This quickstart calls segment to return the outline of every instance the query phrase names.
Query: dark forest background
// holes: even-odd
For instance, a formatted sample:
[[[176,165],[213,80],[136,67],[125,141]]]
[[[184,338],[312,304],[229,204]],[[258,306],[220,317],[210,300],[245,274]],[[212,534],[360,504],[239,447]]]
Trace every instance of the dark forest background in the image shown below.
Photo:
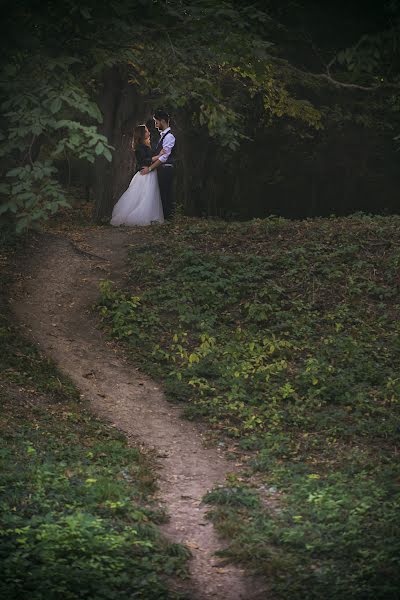
[[[279,215],[289,217],[343,215],[359,211],[377,213],[398,213],[400,175],[397,137],[400,133],[399,64],[399,2],[321,2],[311,0],[254,2],[249,7],[237,2],[181,1],[93,2],[86,0],[81,4],[70,1],[58,6],[49,2],[7,2],[1,33],[5,49],[2,68],[1,171],[4,181],[0,188],[3,219],[17,223],[20,229],[34,225],[79,196],[94,202],[94,221],[107,221],[118,197],[125,189],[133,173],[132,131],[135,124],[150,120],[154,109],[161,106],[171,112],[178,150],[177,202],[186,214],[241,219]]]
[[[343,49],[353,46],[365,35],[372,37],[390,28],[394,21],[395,3],[344,1],[322,3],[311,0],[269,3],[270,12],[282,25],[273,33],[274,53],[300,71],[294,75],[283,68],[281,76],[289,80],[292,93],[307,99],[322,113],[323,129],[299,131],[289,118],[262,123],[256,107],[248,113],[244,128],[251,139],[244,142],[236,154],[228,158],[203,132],[194,132],[189,129],[178,131],[185,139],[185,148],[195,148],[190,157],[181,157],[183,170],[190,172],[190,192],[184,195],[185,203],[196,213],[245,218],[264,217],[272,213],[287,217],[326,216],[332,214],[343,215],[359,211],[378,213],[398,212],[400,205],[399,191],[400,176],[398,147],[394,138],[398,131],[398,116],[387,102],[386,92],[336,86],[309,77],[309,73],[323,73],[329,60]],[[393,44],[393,70],[398,68],[397,46]]]

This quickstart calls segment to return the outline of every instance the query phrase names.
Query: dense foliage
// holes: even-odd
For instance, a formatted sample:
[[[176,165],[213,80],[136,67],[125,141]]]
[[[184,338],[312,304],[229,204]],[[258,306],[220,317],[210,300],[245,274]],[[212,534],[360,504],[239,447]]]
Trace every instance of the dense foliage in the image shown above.
[[[89,0],[79,6],[70,0],[61,4],[17,1],[12,3],[1,27],[5,50],[0,79],[2,162],[2,174],[6,178],[0,189],[3,198],[0,213],[16,215],[19,230],[43,220],[67,203],[66,195],[56,176],[60,163],[78,159],[93,162],[98,158],[112,159],[110,142],[97,129],[103,118],[96,102],[104,84],[103,74],[114,68],[136,89],[139,96],[167,103],[172,108],[185,108],[194,126],[207,127],[210,136],[234,150],[245,136],[241,123],[247,100],[258,95],[266,118],[289,116],[318,128],[320,115],[309,103],[290,96],[283,83],[272,70],[266,54],[271,44],[260,34],[268,16],[256,8],[235,6],[227,1],[216,6],[208,0],[162,2],[116,2],[100,3]]]
[[[315,132],[327,128],[326,139],[333,139],[337,128],[354,123],[395,137],[398,132],[399,39],[398,6],[391,1],[376,11],[381,20],[371,29],[373,14],[362,25],[366,31],[354,24],[353,37],[325,35],[332,12],[326,24],[318,29],[313,23],[316,5],[306,2],[284,8],[271,1],[266,11],[262,2],[247,6],[232,0],[217,5],[209,0],[186,1],[96,2],[88,0],[78,6],[71,0],[58,5],[32,0],[18,0],[10,4],[0,25],[4,50],[0,76],[0,98],[2,117],[0,124],[1,194],[0,216],[16,223],[18,230],[40,223],[67,203],[71,163],[111,161],[114,147],[121,143],[123,131],[103,131],[104,111],[99,109],[99,99],[104,92],[115,93],[117,105],[122,103],[116,83],[105,76],[115,70],[120,80],[128,82],[149,109],[163,103],[180,115],[186,132],[203,131],[221,147],[225,163],[242,142],[257,139],[257,131],[265,134],[273,124],[284,122],[286,127],[277,135],[283,145],[278,153],[289,155],[297,137],[313,141],[313,148],[300,146],[296,152],[302,156],[302,169],[319,154],[322,158],[327,141],[314,138]],[[285,176],[281,164],[276,164],[268,175],[271,184]],[[100,204],[96,214],[103,216],[100,198],[95,199]],[[342,8],[338,7],[334,16],[339,20]],[[277,146],[273,133],[269,131],[269,139]],[[254,164],[254,147],[250,152]]]
[[[136,361],[154,375],[163,376],[166,391],[174,401],[184,401],[189,418],[205,417],[215,430],[231,436],[243,449],[254,451],[253,469],[263,481],[265,506],[236,480],[210,497],[220,507],[213,513],[219,528],[233,539],[228,555],[247,561],[274,578],[276,590],[285,598],[397,598],[399,535],[396,513],[399,509],[398,462],[392,458],[398,441],[400,385],[398,371],[400,367],[398,281],[400,253],[399,220],[358,215],[350,218],[295,222],[276,219],[230,224],[192,221],[168,227],[154,227],[144,232],[132,251],[128,291],[115,290],[108,281],[102,285],[101,314],[112,335],[126,343]],[[276,494],[280,495],[279,513],[271,505]]]

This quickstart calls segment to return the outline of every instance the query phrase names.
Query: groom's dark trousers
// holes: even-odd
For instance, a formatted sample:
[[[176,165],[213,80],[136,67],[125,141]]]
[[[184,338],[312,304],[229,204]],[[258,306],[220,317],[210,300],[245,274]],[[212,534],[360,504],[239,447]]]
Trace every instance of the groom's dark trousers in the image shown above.
[[[173,195],[174,166],[165,165],[167,166],[160,165],[157,170],[158,180],[161,199],[164,215],[165,220],[171,220],[174,208]]]

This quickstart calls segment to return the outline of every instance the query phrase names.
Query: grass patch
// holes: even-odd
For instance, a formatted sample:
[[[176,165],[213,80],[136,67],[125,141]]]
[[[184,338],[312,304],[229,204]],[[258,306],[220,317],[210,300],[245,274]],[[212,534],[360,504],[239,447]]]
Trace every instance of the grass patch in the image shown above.
[[[70,381],[59,373],[52,362],[41,355],[36,348],[21,337],[10,322],[4,303],[0,308],[0,394],[2,406],[0,421],[0,597],[15,600],[85,599],[89,600],[174,599],[183,596],[169,590],[168,577],[186,576],[187,550],[178,545],[169,543],[160,536],[158,526],[166,517],[154,498],[156,486],[149,461],[137,449],[128,447],[123,436],[94,418],[79,400],[79,394]]]
[[[276,595],[286,598],[397,598],[400,583],[398,510],[400,506],[398,461],[400,380],[399,308],[400,218],[358,216],[292,222],[278,218],[239,223],[186,220],[169,227],[155,226],[143,231],[140,242],[131,249],[129,289],[116,291],[109,282],[103,282],[100,312],[110,333],[128,346],[135,360],[154,376],[162,377],[167,392],[174,401],[184,401],[188,418],[205,418],[214,430],[232,438],[245,450],[254,451],[253,470],[263,482],[259,503],[248,490],[238,492],[242,484],[229,482],[225,491],[218,490],[207,499],[215,505],[211,515],[220,530],[232,540],[225,554],[249,564],[273,580]],[[279,495],[279,511],[274,499]]]

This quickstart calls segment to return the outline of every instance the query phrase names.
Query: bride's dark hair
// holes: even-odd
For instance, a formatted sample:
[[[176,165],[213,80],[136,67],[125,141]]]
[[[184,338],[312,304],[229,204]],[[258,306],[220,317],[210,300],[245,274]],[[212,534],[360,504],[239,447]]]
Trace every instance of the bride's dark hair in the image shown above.
[[[145,143],[146,125],[143,124],[138,126],[134,128],[133,137],[133,149],[136,150],[138,146],[138,145],[143,144]]]

